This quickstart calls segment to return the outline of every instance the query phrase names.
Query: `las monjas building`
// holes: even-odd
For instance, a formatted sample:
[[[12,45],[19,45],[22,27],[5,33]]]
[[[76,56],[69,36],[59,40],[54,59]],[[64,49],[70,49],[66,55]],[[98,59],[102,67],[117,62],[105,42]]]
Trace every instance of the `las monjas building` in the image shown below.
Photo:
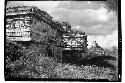
[[[27,44],[28,48],[30,48],[37,51],[37,52],[41,51],[40,52],[48,56],[50,55],[53,56],[57,56],[61,54],[62,46],[61,47],[62,39],[63,35],[62,35],[64,31],[63,26],[59,23],[52,20],[52,18],[47,12],[43,11],[42,11],[36,7],[22,6],[23,7],[19,6],[18,7],[6,8],[6,39],[12,41],[20,42],[20,41],[26,44]]]
[[[84,47],[85,50],[87,47],[87,43],[83,43],[86,42],[87,42],[87,36],[84,35],[86,34],[81,34],[80,39],[78,36],[79,34],[74,35],[74,34],[70,35],[71,31],[71,26],[67,23],[69,22],[62,22],[54,21],[50,15],[45,11],[42,11],[36,7],[30,6],[19,6],[17,7],[12,7],[6,8],[6,39],[12,41],[21,43],[24,45],[26,45],[26,47],[34,50],[37,52],[39,52],[46,56],[49,56],[61,58],[62,54],[62,51],[64,51],[68,49],[70,46],[72,49],[72,44],[70,45],[68,41],[66,40],[72,40],[72,37],[74,42],[74,40],[78,42],[74,43],[76,42],[73,43],[77,45],[73,45],[75,46]],[[78,40],[80,40],[82,44],[83,45],[78,45],[76,44],[80,44]],[[73,35],[75,36],[74,38]],[[71,43],[73,42],[69,42]],[[65,46],[66,44],[66,48]],[[68,37],[70,38],[67,38]]]

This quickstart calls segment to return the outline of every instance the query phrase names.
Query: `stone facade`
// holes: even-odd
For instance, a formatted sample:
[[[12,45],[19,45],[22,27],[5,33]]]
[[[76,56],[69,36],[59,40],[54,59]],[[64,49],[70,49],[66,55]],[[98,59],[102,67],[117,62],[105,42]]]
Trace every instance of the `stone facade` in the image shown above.
[[[19,7],[7,8],[6,9],[6,39],[13,41],[27,43],[27,42],[30,43],[28,47],[28,48],[33,49],[37,52],[39,52],[43,53],[43,55],[56,57],[61,58],[62,56],[62,51],[74,51],[72,50],[83,52],[81,53],[86,53],[87,51],[87,37],[85,33],[78,31],[75,32],[71,30],[71,25],[67,22],[59,22],[55,20],[51,19],[54,18],[50,16],[47,12],[43,11],[42,11],[36,7],[30,6],[21,6],[23,7],[17,6]]]
[[[31,47],[32,48],[33,48],[32,46],[36,47],[33,49],[36,50],[35,48],[44,49],[42,48],[46,49],[46,53],[47,51],[47,50],[51,49],[52,52],[50,52],[52,56],[53,55],[57,55],[59,52],[56,53],[57,49],[62,49],[61,45],[63,36],[62,34],[64,31],[63,27],[60,23],[56,22],[53,21],[52,18],[47,12],[39,10],[37,7],[21,6],[23,7],[17,6],[19,7],[7,8],[6,11],[6,39],[13,41],[17,41],[28,42],[32,44]],[[43,53],[47,55],[49,54],[45,53]],[[41,45],[45,45],[46,46],[41,46]]]
[[[64,50],[75,50],[80,51],[84,53],[88,52],[87,51],[87,35],[85,33],[78,31],[75,32],[71,30],[70,32],[63,34],[63,38]]]

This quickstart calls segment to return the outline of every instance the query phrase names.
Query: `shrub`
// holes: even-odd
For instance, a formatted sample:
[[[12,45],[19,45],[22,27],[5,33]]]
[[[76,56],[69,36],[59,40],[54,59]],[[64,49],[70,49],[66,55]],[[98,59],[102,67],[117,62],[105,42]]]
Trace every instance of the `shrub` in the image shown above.
[[[16,74],[20,68],[21,70],[21,66],[19,66],[23,64],[19,61],[21,60],[17,60],[22,56],[23,56],[23,54],[22,49],[24,48],[15,42],[6,41],[5,57],[5,66],[6,64],[5,69],[5,78],[9,78],[15,76],[15,72]]]
[[[113,76],[114,72],[111,76],[111,69],[109,68],[100,67],[92,65],[90,66],[79,66],[67,64],[63,64],[62,66],[61,63],[59,67],[59,64],[55,70],[58,76],[58,78],[71,79],[105,79],[112,80],[114,76],[114,74]],[[115,78],[116,80],[116,77]]]
[[[113,80],[117,80],[118,78],[118,71],[117,73],[118,68],[115,66],[114,68],[114,64],[110,64],[115,62],[111,62],[117,60],[115,57],[111,56],[100,55],[94,54],[86,55],[83,59],[79,59],[77,58],[81,58],[79,57],[76,58],[77,54],[73,56],[75,57],[70,56],[69,58],[73,61],[66,63],[60,63],[56,61],[52,58],[50,57],[46,57],[41,54],[43,53],[39,53],[35,51],[32,49],[27,49],[20,45],[16,43],[7,43],[6,53],[8,53],[8,55],[13,55],[15,52],[15,56],[17,54],[21,54],[19,55],[21,56],[14,60],[11,60],[11,58],[6,58],[6,64],[5,77],[7,78],[11,78],[15,77],[20,78],[56,78],[73,79],[107,79],[112,81]],[[76,62],[76,59],[78,59],[78,60]],[[16,49],[13,48],[16,47]],[[117,70],[114,70],[115,69]]]

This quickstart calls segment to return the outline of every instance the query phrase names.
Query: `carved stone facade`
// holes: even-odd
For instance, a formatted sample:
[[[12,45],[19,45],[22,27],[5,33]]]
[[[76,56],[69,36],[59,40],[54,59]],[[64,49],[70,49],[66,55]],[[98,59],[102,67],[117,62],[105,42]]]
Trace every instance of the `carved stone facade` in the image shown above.
[[[57,48],[62,49],[61,45],[63,36],[62,34],[64,31],[63,27],[60,23],[56,22],[53,21],[52,18],[47,12],[39,10],[37,7],[21,6],[23,7],[17,6],[19,7],[7,8],[6,11],[6,39],[13,41],[20,41],[25,42],[34,43],[33,46],[35,43],[39,43],[38,48],[41,45],[39,44],[46,45],[44,49],[49,50],[50,48],[52,52],[50,52],[51,54],[49,55],[54,55],[54,56],[58,54],[57,52],[56,54]],[[43,47],[42,45],[41,48]]]
[[[70,32],[63,34],[63,41],[64,49],[65,51],[69,50],[80,51],[84,53],[88,52],[87,51],[87,35],[84,33],[79,31],[73,32],[75,31],[70,30]]]

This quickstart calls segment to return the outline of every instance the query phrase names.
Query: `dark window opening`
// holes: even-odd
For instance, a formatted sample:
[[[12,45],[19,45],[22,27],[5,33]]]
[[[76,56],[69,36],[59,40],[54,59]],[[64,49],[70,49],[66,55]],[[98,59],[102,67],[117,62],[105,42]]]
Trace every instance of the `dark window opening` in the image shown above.
[[[54,57],[52,49],[48,49],[47,52],[48,50],[48,57]]]

